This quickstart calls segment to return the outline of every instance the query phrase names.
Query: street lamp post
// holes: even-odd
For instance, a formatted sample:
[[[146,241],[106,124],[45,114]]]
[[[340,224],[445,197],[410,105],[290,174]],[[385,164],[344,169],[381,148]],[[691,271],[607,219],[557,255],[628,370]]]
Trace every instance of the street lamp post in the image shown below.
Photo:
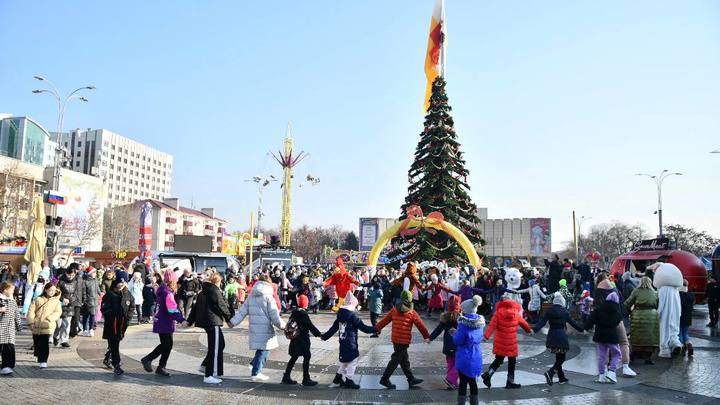
[[[258,187],[258,210],[256,230],[257,228],[260,233],[262,218],[264,214],[262,210],[263,200],[263,189],[268,186],[272,182],[278,181],[272,174],[268,177],[254,176],[253,178],[247,179],[246,178],[245,182],[253,182],[257,183]],[[254,237],[251,233],[251,238]]]
[[[80,92],[84,90],[95,90],[97,87],[90,85],[81,87],[74,90],[64,97],[62,97],[56,86],[49,80],[41,76],[35,75],[34,78],[39,81],[45,82],[49,85],[49,89],[36,89],[31,92],[35,94],[47,93],[51,95],[56,99],[58,106],[58,116],[56,137],[55,160],[53,168],[53,175],[51,187],[54,191],[59,188],[60,180],[60,163],[62,159],[61,136],[62,132],[65,109],[68,102],[73,99],[77,99],[83,102],[88,102],[88,99],[78,94]],[[55,223],[54,219],[57,217],[57,204],[51,205],[51,215],[53,219],[52,223]],[[55,249],[52,250],[54,254]]]
[[[662,205],[662,185],[664,180],[668,177],[675,175],[682,175],[682,173],[676,172],[669,172],[666,168],[658,175],[652,175],[644,173],[637,173],[636,176],[643,176],[651,178],[655,182],[657,187],[658,203],[658,208],[657,212],[658,216],[659,232],[659,237],[663,237]]]

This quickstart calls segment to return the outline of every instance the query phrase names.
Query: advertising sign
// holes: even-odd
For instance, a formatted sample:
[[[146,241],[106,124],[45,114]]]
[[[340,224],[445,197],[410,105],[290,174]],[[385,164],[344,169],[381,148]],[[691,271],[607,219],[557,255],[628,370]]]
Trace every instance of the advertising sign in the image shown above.
[[[372,249],[379,236],[379,222],[377,218],[360,218],[360,228],[359,230],[360,248],[361,251],[368,251]]]
[[[551,222],[550,218],[530,218],[530,242],[531,254],[537,256],[548,255],[552,252],[551,241]]]

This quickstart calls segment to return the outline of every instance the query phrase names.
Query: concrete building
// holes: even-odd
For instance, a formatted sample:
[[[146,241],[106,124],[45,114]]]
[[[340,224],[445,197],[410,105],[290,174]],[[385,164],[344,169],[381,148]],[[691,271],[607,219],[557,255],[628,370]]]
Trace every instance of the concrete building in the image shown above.
[[[529,218],[487,219],[487,208],[482,208],[477,211],[481,221],[481,233],[487,244],[483,247],[484,254],[490,258],[508,258],[515,257],[522,258],[533,257],[541,259],[549,257],[551,253],[551,218]]]
[[[152,206],[152,238],[151,251],[173,251],[175,246],[174,240],[177,235],[207,236],[212,238],[212,251],[219,253],[222,249],[222,241],[227,229],[227,221],[216,217],[215,208],[204,208],[197,210],[181,206],[178,198],[168,198],[162,201],[153,199],[140,200],[133,203],[114,207],[107,210],[105,217],[105,233],[103,246],[104,250],[138,250],[138,240],[139,218],[141,209],[145,202],[149,202]]]
[[[21,236],[26,237],[30,224],[28,219],[34,197],[42,194],[45,183],[42,166],[29,163],[10,157],[0,156],[0,239],[6,239]]]
[[[43,167],[54,164],[55,142],[51,141],[51,134],[42,127],[39,123],[28,117],[24,116],[14,117],[9,114],[0,114],[0,155],[19,160]]]
[[[171,195],[173,160],[172,156],[105,129],[78,130],[62,134],[60,146],[67,152],[70,166],[72,170],[101,178],[105,184],[109,207],[127,204],[146,199],[163,200]]]

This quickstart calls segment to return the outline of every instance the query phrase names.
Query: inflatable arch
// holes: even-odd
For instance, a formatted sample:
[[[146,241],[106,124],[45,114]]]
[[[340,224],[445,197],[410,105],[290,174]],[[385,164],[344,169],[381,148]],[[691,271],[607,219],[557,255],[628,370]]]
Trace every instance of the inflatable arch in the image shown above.
[[[382,234],[374,245],[367,259],[367,266],[376,267],[381,252],[391,239],[397,235],[406,232],[413,234],[422,229],[432,229],[444,232],[454,239],[462,248],[466,254],[471,265],[478,269],[482,267],[480,259],[477,252],[472,244],[465,234],[453,225],[445,221],[443,217],[440,213],[431,213],[426,217],[422,216],[422,212],[416,207],[411,207],[408,211],[408,218],[400,222],[389,228]],[[412,215],[411,212],[416,212],[420,215]]]

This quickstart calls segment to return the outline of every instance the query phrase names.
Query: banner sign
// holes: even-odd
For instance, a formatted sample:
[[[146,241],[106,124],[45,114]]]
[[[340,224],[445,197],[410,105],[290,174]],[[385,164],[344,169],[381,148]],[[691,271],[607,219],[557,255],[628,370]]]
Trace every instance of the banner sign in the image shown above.
[[[655,239],[643,240],[636,242],[633,248],[633,252],[644,251],[667,250],[672,249],[669,238],[657,238]]]

